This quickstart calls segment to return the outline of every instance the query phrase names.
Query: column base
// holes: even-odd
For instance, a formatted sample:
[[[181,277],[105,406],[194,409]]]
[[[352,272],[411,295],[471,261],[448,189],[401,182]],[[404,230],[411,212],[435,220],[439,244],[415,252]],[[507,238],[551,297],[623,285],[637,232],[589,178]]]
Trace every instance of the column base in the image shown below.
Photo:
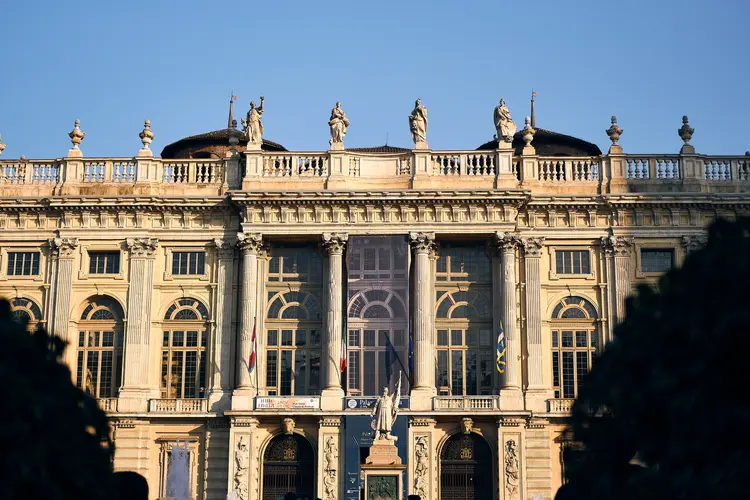
[[[209,392],[208,399],[208,405],[209,411],[215,412],[227,410],[231,409],[232,393],[231,391],[220,389],[222,390],[213,390]]]
[[[512,388],[505,388],[500,390],[499,399],[499,409],[505,411],[524,411],[524,398],[521,389],[517,387]]]
[[[409,410],[426,411],[431,411],[433,408],[433,399],[437,394],[436,388],[422,387],[417,387],[412,389],[410,393],[409,406]]]
[[[254,398],[256,395],[256,390],[253,388],[237,388],[232,392],[231,399],[231,410],[242,410],[249,411],[254,409]]]
[[[340,386],[335,388],[322,389],[320,400],[321,404],[321,410],[326,411],[342,411],[344,408],[344,391]]]
[[[554,398],[554,393],[552,390],[542,389],[527,389],[525,396],[525,410],[537,413],[546,413],[548,410],[547,400]]]
[[[118,398],[118,405],[117,407],[119,412],[138,413],[144,413],[148,411],[149,399],[159,399],[159,393],[158,389],[145,388],[141,387],[123,387],[120,391]]]

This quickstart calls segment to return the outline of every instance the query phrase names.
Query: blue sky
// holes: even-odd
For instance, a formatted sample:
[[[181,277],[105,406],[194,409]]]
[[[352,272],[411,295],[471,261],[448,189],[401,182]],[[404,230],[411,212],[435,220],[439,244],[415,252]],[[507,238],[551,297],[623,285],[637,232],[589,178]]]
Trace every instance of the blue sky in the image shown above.
[[[87,135],[82,146],[85,156],[132,156],[137,152],[144,119],[150,118],[155,135],[154,151],[182,137],[225,127],[230,92],[237,94],[235,117],[245,114],[250,100],[266,96],[265,137],[295,150],[322,150],[328,148],[327,116],[338,99],[352,122],[344,143],[351,148],[388,144],[410,147],[407,117],[418,95],[429,110],[428,142],[433,149],[472,149],[493,137],[492,108],[503,96],[520,127],[528,111],[531,88],[537,90],[537,126],[576,136],[597,143],[605,152],[609,142],[604,132],[613,113],[625,131],[620,142],[627,153],[676,153],[682,144],[676,132],[685,113],[696,131],[692,141],[699,152],[709,154],[741,154],[750,149],[750,37],[748,0],[697,0],[453,1],[431,0],[220,2],[203,0],[51,1],[0,1],[2,56],[0,60],[0,131],[7,148],[2,158],[43,158],[64,156],[70,145],[67,135],[77,117]]]

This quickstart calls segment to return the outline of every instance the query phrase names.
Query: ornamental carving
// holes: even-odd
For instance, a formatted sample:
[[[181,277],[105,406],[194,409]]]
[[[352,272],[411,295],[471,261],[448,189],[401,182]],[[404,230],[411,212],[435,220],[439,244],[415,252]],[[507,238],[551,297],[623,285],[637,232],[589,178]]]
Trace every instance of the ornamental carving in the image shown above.
[[[262,237],[261,233],[255,233],[243,232],[241,233],[237,233],[237,247],[239,248],[243,255],[250,254],[258,254],[263,246]]]
[[[495,241],[497,249],[503,253],[514,252],[517,247],[521,245],[521,241],[520,237],[517,233],[497,232],[495,236]]]
[[[248,496],[248,479],[249,457],[249,451],[244,439],[244,436],[240,436],[235,453],[235,458],[236,468],[234,477],[235,489],[238,500],[247,500]]]
[[[338,254],[339,255],[343,253],[346,244],[348,240],[348,234],[344,233],[323,233],[322,238],[322,246],[326,253],[330,255]]]
[[[415,460],[414,485],[414,492],[422,498],[427,498],[428,494],[428,475],[429,461],[427,436],[417,436],[415,440]]]
[[[156,251],[158,244],[158,239],[154,238],[128,238],[126,241],[126,245],[130,252],[131,257],[153,257]]]
[[[284,418],[282,422],[283,430],[285,435],[292,435],[294,432],[295,427],[295,423],[294,419],[290,418]]]
[[[611,236],[601,238],[601,244],[607,254],[623,257],[629,257],[633,249],[634,244],[633,237],[609,235]]]
[[[338,449],[334,436],[329,436],[326,440],[324,448],[324,461],[325,461],[323,482],[324,484],[324,488],[325,500],[335,500],[337,491],[337,461]]]
[[[215,238],[213,241],[217,249],[217,253],[220,259],[225,260],[233,259],[234,255],[234,249],[236,245],[234,241],[226,239],[220,238]]]
[[[685,247],[687,253],[689,254],[702,248],[706,245],[708,240],[706,235],[692,235],[690,236],[683,236],[681,242],[682,246]]]
[[[53,255],[55,255],[61,258],[72,258],[76,249],[77,249],[79,243],[77,238],[54,238],[50,240],[50,245],[53,251]]]
[[[416,253],[426,253],[432,256],[437,252],[437,246],[435,242],[435,234],[433,233],[414,232],[409,234],[410,244]]]
[[[544,239],[543,237],[527,237],[522,239],[522,243],[526,257],[541,257],[541,252],[543,247]]]
[[[462,428],[463,434],[467,435],[472,433],[473,428],[473,421],[472,419],[468,417],[464,417],[462,420]]]
[[[515,500],[517,497],[519,489],[519,463],[517,451],[517,446],[515,440],[510,439],[505,442],[505,472],[507,500]]]

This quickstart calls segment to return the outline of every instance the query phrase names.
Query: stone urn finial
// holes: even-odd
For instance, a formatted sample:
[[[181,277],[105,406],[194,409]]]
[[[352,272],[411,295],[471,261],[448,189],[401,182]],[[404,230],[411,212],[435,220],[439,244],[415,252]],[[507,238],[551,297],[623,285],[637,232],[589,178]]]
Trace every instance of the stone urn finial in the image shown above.
[[[2,136],[0,133],[0,155],[2,155],[2,152],[6,149],[6,145],[2,143]]]
[[[142,142],[144,150],[149,150],[151,143],[155,137],[155,135],[151,129],[150,120],[146,119],[144,125],[144,129],[140,132],[139,137]]]
[[[525,118],[525,125],[523,131],[523,139],[525,143],[525,147],[531,147],[531,143],[536,132],[536,130],[532,128],[531,123],[531,119],[528,115]]]
[[[79,146],[86,134],[86,133],[81,130],[80,125],[80,120],[76,119],[74,129],[68,134],[70,138],[73,145],[73,150],[79,150]]]
[[[679,136],[683,140],[685,145],[689,145],[691,139],[694,132],[694,128],[690,127],[688,117],[687,115],[682,117],[682,127],[678,131]]]
[[[612,115],[611,120],[611,125],[606,131],[607,134],[612,142],[613,145],[617,145],[620,138],[623,132],[622,128],[618,126],[617,121],[617,117]]]

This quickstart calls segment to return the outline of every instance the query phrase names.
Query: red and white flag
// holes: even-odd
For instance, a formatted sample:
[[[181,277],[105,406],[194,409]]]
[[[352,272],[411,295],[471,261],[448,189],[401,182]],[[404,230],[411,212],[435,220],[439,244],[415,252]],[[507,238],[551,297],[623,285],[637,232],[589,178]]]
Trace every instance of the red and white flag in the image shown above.
[[[344,372],[347,368],[348,356],[347,336],[346,332],[343,332],[342,339],[342,345],[340,359],[340,372]]]
[[[256,324],[255,322],[254,325],[252,335],[252,350],[250,356],[248,370],[251,374],[255,367],[257,353]]]

